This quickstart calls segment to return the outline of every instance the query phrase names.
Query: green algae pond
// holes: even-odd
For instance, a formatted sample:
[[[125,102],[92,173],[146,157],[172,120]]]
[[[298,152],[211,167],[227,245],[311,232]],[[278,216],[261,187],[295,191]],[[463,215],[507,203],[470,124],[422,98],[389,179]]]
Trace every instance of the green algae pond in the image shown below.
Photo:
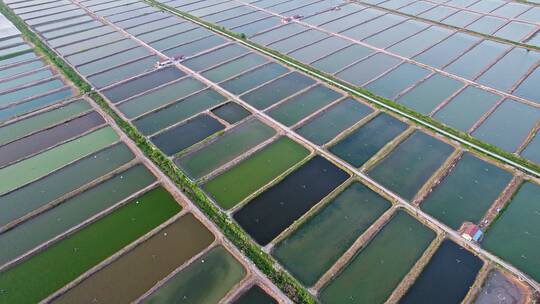
[[[243,153],[270,138],[277,132],[275,130],[258,120],[254,119],[241,124],[225,133],[208,145],[175,161],[177,165],[191,177],[197,179],[202,177],[237,157]]]
[[[150,231],[180,211],[180,206],[164,188],[156,188],[135,199],[101,219],[82,229],[24,261],[5,271],[0,276],[0,303],[34,303],[38,302],[73,280],[111,255]],[[51,265],[55,265],[55,271],[50,271]]]
[[[482,246],[496,255],[504,259],[531,276],[535,281],[540,281],[540,245],[540,186],[530,182],[525,182],[515,194],[500,216],[489,228],[485,236]]]
[[[424,303],[435,303],[448,304],[461,303],[469,291],[474,282],[479,271],[483,264],[483,261],[472,253],[449,240],[444,240],[414,283],[407,292],[400,300],[399,303],[409,304]]]
[[[477,224],[504,189],[512,178],[512,174],[494,165],[484,161],[467,152],[457,163],[448,175],[433,190],[421,204],[421,208],[450,227],[456,230],[460,227],[463,222],[468,221]]]
[[[129,303],[134,301],[158,282],[195,255],[211,244],[214,238],[210,231],[191,214],[187,214],[162,230],[149,239],[85,280],[53,302],[58,303],[87,303],[96,302],[105,303]]]
[[[262,288],[257,285],[253,285],[249,290],[244,293],[237,299],[232,304],[278,304],[278,302],[264,291]]]
[[[0,196],[0,227],[59,198],[68,193],[75,190],[89,182],[102,176],[116,169],[134,158],[134,156],[126,145],[122,144],[116,144],[116,145],[97,152],[77,161],[72,164],[46,176],[15,191]]]
[[[287,137],[282,137],[263,148],[247,158],[234,167],[207,182],[202,188],[224,209],[230,209],[254,192],[268,183],[294,165],[306,157],[310,153],[307,149]]]
[[[384,303],[396,287],[421,256],[435,237],[435,233],[404,211],[399,210],[383,228],[376,234],[374,238],[359,251],[338,275],[321,290],[320,299],[322,303]]]
[[[146,303],[164,303],[177,302],[181,299],[181,303],[192,303],[194,304],[205,303],[209,304],[216,303],[228,293],[245,275],[246,271],[242,265],[228,252],[221,246],[214,247],[202,257],[194,261],[186,268],[179,272],[161,287],[148,297],[141,302]]]
[[[416,131],[401,143],[373,168],[369,170],[368,175],[381,184],[405,199],[411,200],[417,192],[432,175],[444,162],[454,150],[452,146],[433,137],[419,131]]]
[[[407,124],[385,113],[381,113],[357,129],[353,131],[330,148],[331,152],[356,167],[360,167],[381,149],[385,145],[401,133],[408,127]]]
[[[95,152],[109,145],[118,140],[118,136],[111,127],[105,127],[98,130],[66,143],[47,151],[22,161],[0,169],[0,195],[21,186],[33,180],[44,176],[68,163],[76,160],[84,156]]]
[[[261,245],[266,245],[305,213],[349,178],[349,174],[321,156],[315,156],[283,179],[277,184],[271,187],[256,197],[232,216],[248,234]]]
[[[67,200],[51,209],[32,218],[16,226],[0,235],[0,244],[4,249],[0,254],[0,264],[3,264],[26,252],[50,239],[59,235],[91,217],[109,208],[125,198],[151,184],[156,178],[144,167],[139,165],[117,175],[90,189],[78,195]]]
[[[362,184],[355,182],[349,186],[328,203],[319,211],[282,241],[276,245],[272,254],[280,262],[306,286],[312,286],[339,258],[371,224],[392,206],[388,201]]]

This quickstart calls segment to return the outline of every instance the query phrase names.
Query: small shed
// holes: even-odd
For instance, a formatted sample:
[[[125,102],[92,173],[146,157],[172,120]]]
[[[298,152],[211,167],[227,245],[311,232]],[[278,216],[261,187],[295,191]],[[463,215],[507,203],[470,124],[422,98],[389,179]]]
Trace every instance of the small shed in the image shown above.
[[[464,239],[471,241],[478,242],[481,240],[483,233],[477,226],[471,223],[471,224],[465,226],[461,234]]]

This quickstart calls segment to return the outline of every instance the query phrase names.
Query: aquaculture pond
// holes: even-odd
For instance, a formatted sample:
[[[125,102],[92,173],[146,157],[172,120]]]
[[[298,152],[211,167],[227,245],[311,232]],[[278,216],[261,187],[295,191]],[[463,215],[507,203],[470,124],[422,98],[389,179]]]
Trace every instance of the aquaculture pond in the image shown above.
[[[320,300],[324,303],[351,303],[351,299],[356,303],[384,303],[396,287],[417,261],[435,237],[435,233],[416,220],[404,211],[398,210],[392,218],[352,259],[340,273],[336,275],[320,293]]]
[[[80,275],[125,246],[147,233],[180,211],[180,205],[162,188],[156,188],[131,201],[99,220],[91,224],[24,261],[5,271],[0,277],[0,286],[4,292],[0,294],[0,301],[4,303],[36,303],[70,282]],[[55,265],[56,271],[50,271],[51,265]],[[25,292],[20,292],[20,286],[25,286]]]
[[[287,137],[282,137],[259,150],[235,166],[207,182],[202,187],[222,208],[228,209],[233,207],[250,195],[274,179],[307,156],[310,152],[302,146]]]
[[[61,145],[32,157],[0,169],[0,195],[19,187],[38,178],[42,177],[53,171],[62,167],[66,164],[99,150],[113,143],[118,139],[118,135],[109,127],[105,127],[98,130]]]
[[[145,135],[149,135],[189,118],[201,112],[218,105],[225,101],[225,97],[212,90],[208,89],[194,94],[184,99],[162,108],[156,111],[143,116],[140,118],[134,121],[135,126]],[[133,113],[133,107],[128,113]]]
[[[158,303],[173,302],[179,299],[184,303],[218,303],[228,292],[235,285],[245,276],[246,271],[242,265],[228,252],[221,245],[213,248],[203,256],[194,261],[187,267],[175,275],[161,287],[143,301],[143,303]]]
[[[214,238],[210,231],[191,214],[187,214],[157,233],[147,240],[85,280],[80,284],[70,290],[53,303],[87,303],[91,302],[114,303],[128,303],[135,300],[177,268],[211,244]]]
[[[336,74],[337,77],[354,85],[360,86],[369,81],[377,77],[386,71],[396,67],[400,62],[400,60],[385,54],[378,53],[350,66]]]
[[[501,97],[488,91],[482,90],[472,86],[469,86],[462,91],[452,98],[451,98],[449,102],[436,112],[433,117],[439,121],[449,126],[464,132],[468,132],[473,126]],[[466,107],[467,111],[463,111]]]
[[[312,63],[311,65],[320,70],[329,73],[335,73],[339,71],[362,58],[363,58],[373,53],[372,49],[362,46],[353,44],[336,52],[318,60]]]
[[[0,127],[0,145],[2,145],[50,126],[54,125],[78,115],[91,109],[91,106],[86,101],[78,100],[58,108],[34,115],[26,119],[20,120],[10,124]]]
[[[206,114],[202,114],[180,125],[174,127],[156,135],[151,138],[152,142],[166,154],[169,155],[173,155],[186,149],[200,141],[225,128],[218,120]]]
[[[540,82],[540,68],[536,67],[536,69],[521,83],[519,85],[513,93],[516,96],[522,97],[530,100],[540,104],[540,94],[537,89],[535,85]],[[540,37],[539,33],[535,34]]]
[[[197,54],[203,51],[216,47],[223,44],[227,42],[225,39],[217,35],[213,35],[208,37],[195,41],[184,44],[179,46],[164,50],[163,53],[170,57],[177,56],[183,54],[186,56],[192,56]]]
[[[356,167],[360,167],[390,141],[408,128],[407,124],[385,113],[381,113],[357,129],[353,131],[330,148],[330,151],[351,164]]]
[[[198,71],[205,70],[218,64],[225,61],[232,59],[250,51],[244,47],[237,44],[231,44],[212,51],[184,61],[181,64],[194,71]]]
[[[54,90],[59,89],[65,86],[64,82],[58,79],[54,79],[50,80],[47,80],[43,82],[33,85],[29,87],[21,88],[15,91],[11,91],[4,93],[0,94],[0,107],[10,106],[30,98],[41,95],[47,92]]]
[[[133,159],[134,156],[126,145],[122,144],[117,144],[113,146],[97,152],[77,161],[70,165],[63,168],[21,188],[0,196],[0,227],[50,203],[59,198],[104,175],[109,173]],[[86,174],[79,174],[82,172]]]
[[[55,103],[61,100],[66,99],[74,95],[74,90],[68,87],[65,87],[62,89],[51,92],[49,92],[41,96],[33,98],[23,103],[20,103],[4,109],[0,109],[0,122],[16,117],[47,106]]]
[[[216,93],[209,90],[196,95],[190,95],[203,89],[205,85],[198,81],[192,78],[185,78],[169,84],[152,91],[132,98],[118,105],[119,110],[129,118],[133,118],[176,101],[180,101],[151,114],[147,117],[135,122],[145,133],[151,132],[157,129],[179,120],[169,117],[176,113],[175,110],[182,109],[186,107],[191,108],[198,107],[194,102],[203,98],[205,104],[213,103],[217,104],[225,98]],[[170,116],[165,109],[172,108]],[[156,117],[164,120],[163,122],[159,122]]]
[[[320,31],[316,30],[308,30],[296,35],[291,36],[279,41],[277,41],[269,45],[268,47],[274,50],[284,54],[297,49],[305,45],[309,44],[314,43],[324,38],[330,37],[328,35]]]
[[[455,150],[452,146],[433,137],[419,131],[415,131],[414,133],[402,142],[374,167],[368,171],[368,175],[384,186],[407,200],[411,200],[422,186],[445,161],[451,154]]]
[[[315,83],[314,80],[297,72],[294,72],[272,81],[267,84],[248,93],[242,97],[243,100],[258,109],[264,109],[287,97],[305,89]]]
[[[242,120],[251,114],[250,112],[245,109],[241,106],[234,102],[229,102],[222,105],[212,110],[212,113],[231,124],[234,124]]]
[[[0,237],[0,243],[4,249],[0,254],[0,264],[3,264],[32,249],[44,242],[63,233],[114,205],[134,193],[142,189],[152,183],[156,179],[145,167],[137,166],[125,172],[123,172],[84,192],[67,200],[51,209],[28,220],[3,233]]]
[[[348,98],[332,106],[314,117],[296,130],[296,132],[312,142],[319,145],[322,145],[332,140],[342,132],[349,128],[373,111],[371,108],[351,98]]]
[[[262,288],[257,285],[254,285],[237,299],[232,303],[237,304],[278,304],[278,302],[264,291]]]
[[[77,66],[77,70],[84,75],[89,75],[96,74],[103,71],[107,70],[116,65],[120,62],[129,62],[146,57],[149,57],[151,54],[148,50],[143,47],[136,47],[131,49],[124,51],[102,58],[97,59],[93,61],[79,65]]]
[[[87,64],[92,65],[94,64],[96,60],[100,60],[105,57],[114,55],[128,49],[135,48],[138,44],[128,39],[124,39],[119,41],[104,45],[95,47],[91,49],[85,51],[63,57],[68,61],[74,65],[79,66]],[[123,63],[125,64],[124,60],[120,61],[117,61],[107,66],[106,70]]]
[[[260,144],[274,135],[277,132],[269,126],[256,119],[253,119],[237,126],[217,138],[206,146],[175,161],[188,175],[194,179],[200,178],[211,172]]]
[[[330,37],[306,46],[297,50],[291,52],[287,55],[295,59],[305,63],[310,63],[342,49],[346,47],[351,44],[343,39],[335,37]]]
[[[409,91],[396,101],[418,112],[426,115],[430,113],[435,109],[437,105],[444,101],[462,87],[463,83],[448,77],[437,74],[436,73],[435,75],[427,79]]]
[[[239,95],[251,89],[269,81],[275,78],[288,72],[288,69],[278,64],[274,63],[271,63],[252,70],[230,79],[222,83],[221,86],[225,89],[234,94]]]
[[[322,108],[343,96],[341,94],[329,88],[322,85],[318,85],[298,95],[294,96],[273,108],[267,112],[270,116],[286,126],[290,126],[295,124],[304,118],[312,114]]]
[[[277,184],[273,186],[255,198],[233,215],[234,219],[260,244],[264,246],[270,242],[284,230],[342,183],[349,178],[349,174],[321,156],[316,156],[290,174]]]
[[[461,57],[443,69],[449,72],[469,79],[473,79],[484,69],[510,48],[510,46],[505,44],[490,40],[484,40],[461,56]]]
[[[16,75],[25,73],[44,67],[44,63],[40,60],[31,60],[33,61],[25,62],[8,67],[2,69],[2,79],[7,79]],[[3,62],[7,62],[3,59],[0,63]]]
[[[3,91],[12,90],[24,85],[27,85],[34,82],[39,82],[54,75],[50,69],[44,69],[42,70],[38,70],[31,73],[27,75],[18,76],[10,80],[5,80],[0,82],[0,92]]]
[[[514,279],[512,279],[499,269],[495,269],[490,271],[486,278],[481,290],[475,300],[473,304],[490,304],[500,302],[502,304],[523,303],[526,296],[522,291],[521,286],[523,284]]]
[[[400,300],[399,303],[434,303],[449,304],[460,303],[465,297],[473,284],[480,269],[483,265],[483,261],[472,253],[449,240],[444,240],[414,283],[407,292]]]
[[[210,80],[217,83],[225,80],[233,76],[268,62],[268,60],[262,56],[257,54],[251,53],[242,57],[223,64],[213,68],[201,73],[201,75]]]
[[[96,74],[87,77],[88,81],[96,88],[103,88],[111,85],[122,80],[134,77],[142,73],[151,71],[154,67],[155,63],[161,59],[157,56],[151,56],[141,59],[115,67],[106,71]],[[138,92],[135,89],[134,92]]]
[[[17,160],[26,158],[39,152],[55,146],[69,140],[103,124],[106,121],[96,112],[92,112],[85,115],[33,134],[18,140],[13,141],[6,145],[0,146],[0,168]]]
[[[540,163],[540,136],[538,132],[537,132],[530,142],[522,152],[521,155],[525,158],[534,162],[539,163]]]
[[[540,109],[507,98],[472,134],[479,139],[510,152],[514,151],[519,147],[523,140],[525,140],[536,123],[540,118]]]
[[[429,71],[412,64],[404,63],[391,71],[365,86],[365,88],[379,96],[392,100],[396,98],[400,92],[410,87],[428,75]]]
[[[500,59],[479,77],[476,81],[479,83],[504,91],[510,90],[519,79],[523,77],[527,72],[540,58],[540,53],[523,48],[514,48]]]
[[[540,243],[538,240],[540,236],[540,186],[530,182],[525,182],[513,197],[498,219],[490,226],[483,242],[483,247],[509,262],[531,276],[536,281],[540,281],[540,265],[538,262],[540,259]]]
[[[328,203],[319,211],[282,241],[276,245],[272,254],[279,261],[297,278],[307,286],[312,286],[339,258],[371,224],[385,212],[391,206],[389,202],[362,184],[355,182],[349,186]]]
[[[105,90],[103,93],[106,97],[114,103],[116,103],[127,98],[138,94],[171,81],[181,77],[186,74],[174,67],[170,67],[159,70],[137,77],[137,78],[121,84],[112,88]]]
[[[465,220],[478,224],[486,212],[505,188],[512,178],[512,174],[492,164],[482,160],[466,152],[444,179],[433,190],[421,204],[421,208],[425,211],[450,227],[457,230]]]

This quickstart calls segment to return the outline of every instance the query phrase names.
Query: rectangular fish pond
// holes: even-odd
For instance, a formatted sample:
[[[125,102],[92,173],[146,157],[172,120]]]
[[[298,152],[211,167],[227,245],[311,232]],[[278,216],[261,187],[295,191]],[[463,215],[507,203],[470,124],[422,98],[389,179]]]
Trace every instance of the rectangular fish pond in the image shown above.
[[[91,224],[24,261],[2,273],[0,277],[0,288],[3,292],[0,296],[0,302],[7,303],[35,303],[43,299],[114,253],[156,227],[180,211],[180,206],[164,188],[157,188],[137,198],[99,220]],[[50,271],[51,265],[56,265],[56,271]],[[21,286],[25,286],[25,292],[19,292]]]
[[[276,245],[272,253],[284,266],[307,286],[312,286],[340,257],[370,225],[374,223],[392,204],[362,184],[355,182],[350,185],[329,202],[320,210],[282,241]]]
[[[315,156],[275,185],[256,197],[234,214],[234,218],[247,233],[260,244],[264,246],[270,242],[295,221],[341,184],[349,178],[349,174],[321,156]]]
[[[404,211],[398,210],[388,223],[358,252],[339,274],[334,277],[320,292],[320,299],[322,303],[351,303],[351,299],[356,303],[384,303],[396,287],[419,259],[435,237],[435,233]]]

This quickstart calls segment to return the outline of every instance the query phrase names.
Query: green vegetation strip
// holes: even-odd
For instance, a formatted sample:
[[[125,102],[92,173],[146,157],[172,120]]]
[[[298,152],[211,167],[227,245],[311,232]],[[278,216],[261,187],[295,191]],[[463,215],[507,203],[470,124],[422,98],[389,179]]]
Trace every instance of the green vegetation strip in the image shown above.
[[[157,188],[131,201],[119,209],[96,222],[10,269],[0,275],[0,303],[35,303],[43,299],[79,276],[89,269],[130,243],[155,228],[181,210],[180,206],[164,188]]]
[[[164,154],[157,149],[142,135],[133,127],[119,116],[98,93],[90,91],[91,86],[84,81],[75,71],[51,50],[25,25],[23,21],[8,8],[4,3],[0,1],[0,12],[6,16],[21,32],[24,36],[36,46],[36,51],[46,57],[70,80],[83,92],[89,92],[89,96],[109,115],[129,138],[142,150],[144,154],[158,166],[186,195],[193,202],[219,227],[227,238],[247,257],[292,300],[298,303],[315,303],[314,298],[292,277],[284,271],[274,268],[275,261],[267,254],[260,249],[241,228],[230,219],[227,214],[219,210],[194,183],[189,180]]]
[[[411,122],[458,141],[463,145],[478,152],[492,159],[504,162],[530,174],[540,177],[540,164],[535,163],[528,161],[521,157],[479,140],[464,132],[449,127],[440,122],[412,110],[398,103],[376,95],[371,92],[360,87],[354,87],[347,83],[329,74],[320,71],[310,66],[278,52],[255,43],[246,39],[245,34],[239,34],[205,21],[197,17],[160,3],[154,0],[143,0],[151,5],[163,10],[170,12],[190,21],[201,25],[219,34],[232,38],[249,47],[264,53],[295,69],[300,70],[333,86],[346,91],[352,95],[367,100],[375,107],[381,109],[383,108],[406,118]]]

